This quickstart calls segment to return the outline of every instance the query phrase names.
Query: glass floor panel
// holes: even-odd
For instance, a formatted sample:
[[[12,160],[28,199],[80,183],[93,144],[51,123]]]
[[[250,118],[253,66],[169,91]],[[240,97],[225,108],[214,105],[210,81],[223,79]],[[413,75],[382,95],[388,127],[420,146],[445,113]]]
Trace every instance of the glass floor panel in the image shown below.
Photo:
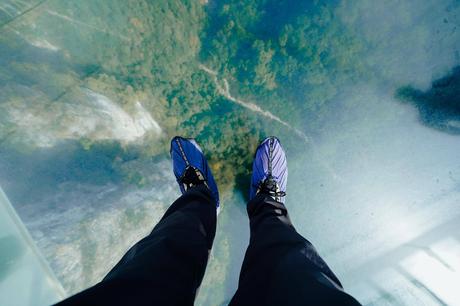
[[[32,296],[41,294],[32,304],[45,305],[80,291],[100,281],[131,245],[148,233],[179,194],[168,157],[170,139],[177,134],[197,139],[209,160],[222,195],[217,236],[196,305],[227,305],[236,289],[240,267],[250,235],[245,209],[253,153],[260,140],[269,135],[278,135],[288,155],[289,177],[286,204],[296,229],[314,244],[348,291],[365,305],[460,305],[460,297],[455,287],[460,281],[460,4],[457,0],[321,1],[267,0],[260,1],[212,0],[129,1],[51,0],[44,1],[0,0],[0,185],[6,196],[2,192],[0,267],[0,304],[26,305]],[[30,285],[25,297],[5,294],[17,289],[21,280]]]

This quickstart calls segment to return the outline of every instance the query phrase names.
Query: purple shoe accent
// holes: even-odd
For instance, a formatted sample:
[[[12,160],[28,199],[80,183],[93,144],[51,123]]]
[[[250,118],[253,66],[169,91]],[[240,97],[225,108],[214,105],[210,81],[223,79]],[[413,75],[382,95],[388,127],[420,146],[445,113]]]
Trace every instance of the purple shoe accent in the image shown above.
[[[257,148],[253,164],[253,170],[250,189],[250,199],[252,199],[260,192],[266,193],[273,197],[275,200],[284,204],[288,173],[287,162],[285,153],[278,139],[272,136],[265,139]]]

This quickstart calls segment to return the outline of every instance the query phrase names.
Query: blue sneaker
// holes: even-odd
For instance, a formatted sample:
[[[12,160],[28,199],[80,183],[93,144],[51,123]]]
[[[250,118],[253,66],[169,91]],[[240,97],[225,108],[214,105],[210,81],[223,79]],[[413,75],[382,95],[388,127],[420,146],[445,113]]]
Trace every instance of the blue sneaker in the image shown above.
[[[284,204],[285,200],[288,172],[286,156],[279,140],[275,137],[272,136],[265,139],[257,148],[253,164],[253,170],[250,189],[250,199],[252,200],[257,194],[262,193],[271,196],[274,200]]]
[[[188,139],[177,136],[171,140],[170,152],[173,164],[173,171],[182,193],[183,194],[189,189],[195,186],[204,184],[210,190],[212,195],[216,202],[216,208],[219,209],[219,193],[214,179],[205,157],[203,154],[201,149],[194,139]]]

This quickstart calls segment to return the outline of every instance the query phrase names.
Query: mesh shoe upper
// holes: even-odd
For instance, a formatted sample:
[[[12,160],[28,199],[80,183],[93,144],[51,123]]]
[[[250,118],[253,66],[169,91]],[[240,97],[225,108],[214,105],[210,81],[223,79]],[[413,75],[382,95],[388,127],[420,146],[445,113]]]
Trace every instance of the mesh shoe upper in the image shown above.
[[[275,200],[284,204],[288,173],[286,156],[279,140],[275,137],[268,137],[257,148],[253,164],[253,170],[250,189],[250,199],[252,199],[259,193],[264,193],[272,196]]]
[[[182,193],[186,192],[188,188],[201,184],[205,184],[209,189],[213,197],[216,201],[217,208],[219,208],[219,195],[216,183],[206,160],[199,146],[194,139],[188,139],[177,136],[171,140],[171,145],[170,152],[173,164],[173,171]]]

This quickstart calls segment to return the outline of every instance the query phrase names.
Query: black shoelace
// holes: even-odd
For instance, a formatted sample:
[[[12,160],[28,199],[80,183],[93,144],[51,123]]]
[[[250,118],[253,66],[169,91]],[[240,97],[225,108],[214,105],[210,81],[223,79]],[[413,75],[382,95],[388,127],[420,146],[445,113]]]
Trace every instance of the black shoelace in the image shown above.
[[[280,190],[279,186],[276,181],[272,176],[269,176],[268,178],[261,183],[258,189],[258,193],[266,194],[270,196],[275,200],[277,201],[281,201],[281,197],[287,196],[285,192]]]
[[[207,186],[206,181],[202,173],[196,168],[192,166],[187,166],[187,167],[182,176],[179,180],[179,183],[183,184],[185,188],[185,190],[187,190],[192,187],[203,184]]]

